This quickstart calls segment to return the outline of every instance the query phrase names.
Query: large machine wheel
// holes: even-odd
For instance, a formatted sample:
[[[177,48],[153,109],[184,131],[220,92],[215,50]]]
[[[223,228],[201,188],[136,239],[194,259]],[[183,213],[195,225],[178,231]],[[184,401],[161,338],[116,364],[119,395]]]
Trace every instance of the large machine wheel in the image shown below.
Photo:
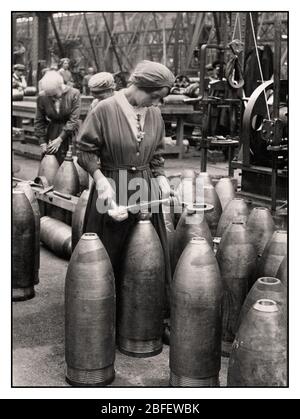
[[[272,104],[272,98],[274,85],[273,81],[266,81],[253,92],[245,109],[243,120],[243,138],[248,135],[250,146],[250,163],[254,165],[271,167],[271,154],[267,149],[267,144],[262,137],[262,124],[264,119],[268,119],[268,115],[267,110],[264,91],[266,92],[266,97],[268,102],[268,106],[271,118],[273,109]],[[281,81],[280,101],[281,105],[280,112],[280,119],[286,122],[285,126],[284,135],[287,136],[287,101],[288,85],[286,80]]]

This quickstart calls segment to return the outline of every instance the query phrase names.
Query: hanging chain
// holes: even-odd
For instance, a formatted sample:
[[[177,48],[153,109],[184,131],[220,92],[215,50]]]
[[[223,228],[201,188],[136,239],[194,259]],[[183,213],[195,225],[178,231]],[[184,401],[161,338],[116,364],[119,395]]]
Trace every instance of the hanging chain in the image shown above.
[[[239,30],[239,38],[241,42],[242,40],[242,35],[241,22],[240,13],[238,13],[239,19],[238,18]]]
[[[254,43],[255,45],[256,54],[259,68],[261,80],[262,80],[262,83],[264,83],[263,75],[260,61],[257,44],[256,39],[253,22],[252,18],[252,14],[250,11],[249,16],[250,14],[250,19],[252,31]],[[266,92],[264,88],[264,95],[267,112],[268,118],[270,121],[270,114],[267,99]]]
[[[236,33],[238,27],[239,36],[238,38],[241,42],[242,41],[242,37],[241,24],[240,14],[239,11],[236,15],[234,27],[232,37],[232,41],[237,38],[235,37]]]
[[[234,27],[232,37],[232,42],[235,38],[235,34],[237,26],[238,21],[239,13],[237,13],[235,19]]]

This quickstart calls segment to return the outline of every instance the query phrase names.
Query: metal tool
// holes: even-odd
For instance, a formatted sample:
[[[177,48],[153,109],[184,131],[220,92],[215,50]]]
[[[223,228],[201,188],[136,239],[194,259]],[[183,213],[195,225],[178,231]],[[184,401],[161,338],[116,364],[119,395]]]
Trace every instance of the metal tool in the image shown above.
[[[71,200],[72,198],[73,197],[69,194],[65,194],[58,191],[53,190],[55,191],[53,191],[54,195],[55,195],[65,199]]]
[[[31,186],[39,187],[42,188],[43,186],[43,185],[35,183],[35,182],[29,180],[25,180],[20,178],[13,177],[13,180],[17,182],[25,182],[29,184]]]
[[[53,185],[46,188],[42,191],[41,190],[40,195],[44,195],[53,190],[53,186]]]

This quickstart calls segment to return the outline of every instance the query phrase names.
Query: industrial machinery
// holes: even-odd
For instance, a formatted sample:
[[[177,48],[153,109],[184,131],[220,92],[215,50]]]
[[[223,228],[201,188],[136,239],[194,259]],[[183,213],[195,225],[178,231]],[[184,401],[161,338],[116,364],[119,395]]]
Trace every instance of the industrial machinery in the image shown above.
[[[241,170],[241,194],[254,199],[262,199],[271,203],[271,207],[274,212],[278,206],[285,206],[288,196],[288,80],[280,80],[281,34],[280,20],[276,17],[275,27],[274,79],[262,83],[252,94],[249,99],[244,112],[241,137],[242,147],[238,160],[232,162],[233,167]]]

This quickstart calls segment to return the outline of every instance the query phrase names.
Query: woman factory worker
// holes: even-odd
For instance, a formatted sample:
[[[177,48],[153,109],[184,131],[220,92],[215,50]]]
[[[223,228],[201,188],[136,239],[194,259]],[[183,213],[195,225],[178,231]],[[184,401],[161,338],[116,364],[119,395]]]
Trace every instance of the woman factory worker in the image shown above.
[[[56,71],[48,71],[40,81],[40,85],[41,91],[38,97],[36,113],[34,125],[35,129],[35,135],[39,140],[40,146],[42,150],[42,155],[46,153],[51,154],[55,154],[59,163],[62,164],[67,151],[69,143],[77,132],[79,127],[80,105],[80,91],[64,84],[63,79]]]
[[[157,105],[168,94],[174,82],[175,78],[169,69],[161,64],[148,61],[141,61],[137,66],[130,78],[130,86],[117,92],[111,97],[102,101],[90,112],[83,125],[77,140],[79,154],[78,163],[93,176],[94,182],[87,208],[85,231],[97,233],[104,245],[110,257],[114,270],[117,284],[121,265],[124,244],[137,220],[137,215],[129,212],[122,222],[122,210],[118,211],[118,206],[115,214],[111,211],[104,213],[98,210],[98,203],[107,201],[127,206],[127,202],[121,202],[120,195],[126,190],[129,198],[135,191],[128,191],[128,183],[133,180],[143,179],[149,187],[152,178],[156,178],[160,190],[160,194],[163,198],[169,196],[170,188],[164,172],[164,161],[162,154],[164,147],[164,123]],[[151,220],[160,238],[164,252],[166,271],[166,284],[171,280],[166,232],[162,212],[152,214]],[[115,182],[116,190],[111,186],[108,177]]]
[[[113,95],[115,89],[115,85],[113,75],[107,72],[101,72],[96,74],[91,77],[88,83],[89,92],[94,98],[94,99],[90,107],[90,111],[101,101]]]
[[[58,73],[62,76],[63,80],[66,85],[73,86],[74,83],[71,71],[69,69],[70,59],[66,58],[60,59],[61,67],[58,71]]]

